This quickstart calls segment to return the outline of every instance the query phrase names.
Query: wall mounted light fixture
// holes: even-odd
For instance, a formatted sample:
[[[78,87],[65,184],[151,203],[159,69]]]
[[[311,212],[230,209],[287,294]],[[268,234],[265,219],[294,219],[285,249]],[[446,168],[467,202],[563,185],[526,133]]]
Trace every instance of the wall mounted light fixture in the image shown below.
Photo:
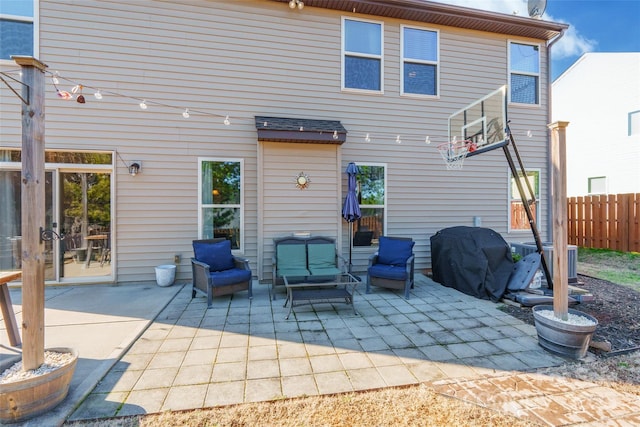
[[[304,5],[303,1],[299,0],[290,0],[289,2],[289,6],[291,9],[295,9],[296,7],[300,10],[304,9]]]
[[[129,173],[131,176],[135,176],[141,172],[142,166],[142,162],[140,161],[134,161],[129,165],[128,170],[129,168]]]
[[[125,161],[122,157],[119,152],[116,151],[116,154],[123,164],[128,170],[128,171],[131,176],[135,176],[137,175],[141,172],[142,168],[142,161],[140,161],[136,160],[129,163],[125,162]]]

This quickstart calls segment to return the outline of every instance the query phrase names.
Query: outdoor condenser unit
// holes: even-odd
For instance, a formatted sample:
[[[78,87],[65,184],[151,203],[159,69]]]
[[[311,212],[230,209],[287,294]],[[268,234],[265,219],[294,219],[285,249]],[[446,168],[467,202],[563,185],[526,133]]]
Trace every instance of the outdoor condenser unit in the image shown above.
[[[578,283],[577,272],[577,245],[567,245],[568,257],[568,283]],[[511,243],[511,246],[515,249],[515,253],[519,254],[523,257],[529,254],[537,251],[537,245],[533,242],[528,242],[526,243]],[[543,246],[544,256],[548,266],[550,274],[553,278],[553,245],[549,242],[543,242]]]

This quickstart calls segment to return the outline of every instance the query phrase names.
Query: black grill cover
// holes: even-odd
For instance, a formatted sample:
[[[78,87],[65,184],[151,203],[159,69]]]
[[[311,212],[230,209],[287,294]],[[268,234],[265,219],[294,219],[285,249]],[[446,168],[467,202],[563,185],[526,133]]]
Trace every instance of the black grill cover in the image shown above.
[[[487,228],[475,227],[457,226],[441,230],[431,237],[431,253],[433,280],[445,286],[456,289],[464,293],[478,298],[498,301],[505,293],[509,279],[513,269],[513,263],[510,246],[497,232]]]

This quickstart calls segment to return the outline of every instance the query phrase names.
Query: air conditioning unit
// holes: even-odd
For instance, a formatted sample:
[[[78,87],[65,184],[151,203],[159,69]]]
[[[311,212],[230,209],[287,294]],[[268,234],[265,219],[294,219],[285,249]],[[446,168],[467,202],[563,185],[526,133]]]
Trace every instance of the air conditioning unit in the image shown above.
[[[568,257],[568,283],[578,283],[577,272],[577,257],[578,253],[576,245],[567,245]],[[519,254],[523,257],[538,250],[535,242],[528,242],[526,243],[511,243],[511,247],[514,248],[514,252]],[[553,245],[549,242],[543,242],[542,245],[545,259],[551,275],[553,278]]]

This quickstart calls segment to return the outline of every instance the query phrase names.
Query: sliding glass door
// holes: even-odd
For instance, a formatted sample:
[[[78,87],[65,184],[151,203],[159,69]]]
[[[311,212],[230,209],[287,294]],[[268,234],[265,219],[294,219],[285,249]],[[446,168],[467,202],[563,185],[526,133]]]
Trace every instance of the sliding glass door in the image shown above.
[[[45,191],[45,222],[42,227],[48,231],[44,237],[45,281],[50,282],[110,281],[113,276],[111,263],[112,232],[112,208],[111,204],[112,186],[112,155],[107,153],[46,152]],[[16,150],[0,150],[0,270],[18,270],[22,268],[21,255],[21,177],[20,152]]]

